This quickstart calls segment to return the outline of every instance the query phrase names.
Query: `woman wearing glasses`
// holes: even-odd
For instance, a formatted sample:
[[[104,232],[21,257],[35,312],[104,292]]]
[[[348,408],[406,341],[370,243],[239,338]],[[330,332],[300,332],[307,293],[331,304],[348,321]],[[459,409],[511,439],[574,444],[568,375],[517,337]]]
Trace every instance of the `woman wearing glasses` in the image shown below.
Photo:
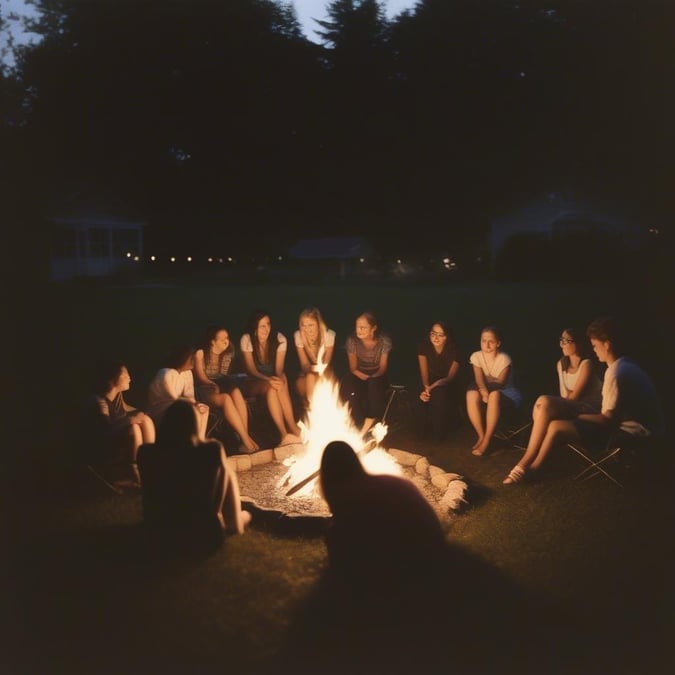
[[[459,368],[459,356],[457,346],[449,325],[443,321],[436,321],[432,325],[427,337],[420,342],[417,353],[422,390],[419,395],[419,408],[417,418],[417,428],[420,438],[424,437],[428,428],[427,419],[430,423],[430,435],[434,441],[441,441],[446,437],[453,412],[452,403],[458,403],[458,384],[457,375]],[[455,405],[455,412],[459,406]]]
[[[552,420],[573,419],[582,413],[599,413],[601,405],[601,391],[602,383],[595,370],[594,363],[590,357],[590,342],[584,333],[567,327],[561,334],[559,341],[562,354],[556,365],[559,383],[559,396],[543,395],[538,397],[534,405],[532,413],[533,424],[527,448],[522,458],[503,482],[509,484],[519,482],[525,475],[527,469],[538,454]]]

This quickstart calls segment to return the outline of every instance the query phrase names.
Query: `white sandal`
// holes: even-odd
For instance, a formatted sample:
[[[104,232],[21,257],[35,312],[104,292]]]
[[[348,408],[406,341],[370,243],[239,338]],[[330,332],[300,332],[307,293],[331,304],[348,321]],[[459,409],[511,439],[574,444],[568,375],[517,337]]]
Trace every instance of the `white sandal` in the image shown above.
[[[522,467],[520,465],[516,465],[509,473],[507,477],[504,479],[503,484],[507,485],[512,484],[519,482],[524,478],[526,474],[526,470]]]

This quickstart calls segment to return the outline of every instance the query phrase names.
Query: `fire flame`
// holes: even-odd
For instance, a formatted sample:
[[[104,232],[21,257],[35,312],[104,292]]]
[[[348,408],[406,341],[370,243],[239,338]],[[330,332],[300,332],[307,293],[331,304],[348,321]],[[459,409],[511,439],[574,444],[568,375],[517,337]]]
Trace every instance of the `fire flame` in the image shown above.
[[[313,391],[306,414],[306,418],[298,423],[302,433],[302,444],[298,444],[296,452],[284,461],[289,470],[280,478],[279,487],[292,486],[319,471],[322,454],[325,447],[330,441],[341,440],[349,444],[358,454],[362,464],[369,473],[401,475],[402,471],[400,466],[380,444],[387,432],[386,424],[379,422],[372,427],[366,436],[370,436],[367,441],[361,436],[358,428],[353,424],[348,404],[340,402],[339,383],[323,375],[327,364],[322,364],[323,346],[319,353],[318,365],[320,376]],[[317,481],[313,480],[295,493],[298,496],[309,496],[316,490]]]

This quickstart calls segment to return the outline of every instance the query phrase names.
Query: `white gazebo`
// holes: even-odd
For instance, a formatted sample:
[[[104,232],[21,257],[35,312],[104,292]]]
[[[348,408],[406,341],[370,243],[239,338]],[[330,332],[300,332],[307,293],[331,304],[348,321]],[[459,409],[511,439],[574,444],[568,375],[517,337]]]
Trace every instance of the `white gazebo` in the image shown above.
[[[86,209],[75,213],[52,217],[50,221],[52,232],[52,241],[50,267],[52,281],[64,281],[81,277],[104,277],[113,275],[138,264],[143,254],[143,233],[144,223],[118,216],[97,209]]]

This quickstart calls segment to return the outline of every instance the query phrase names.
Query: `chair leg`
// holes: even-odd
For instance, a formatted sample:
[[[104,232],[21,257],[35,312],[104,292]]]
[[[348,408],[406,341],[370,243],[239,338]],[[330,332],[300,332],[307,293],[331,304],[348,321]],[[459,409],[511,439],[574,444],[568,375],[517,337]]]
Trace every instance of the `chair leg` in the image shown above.
[[[88,471],[106,486],[113,492],[119,495],[124,494],[123,491],[116,487],[97,471],[93,466],[88,464],[87,467]]]
[[[584,452],[573,444],[568,442],[568,447],[574,451],[588,463],[588,466],[586,467],[574,477],[574,480],[578,480],[585,476],[582,480],[587,480],[601,473],[619,487],[623,488],[623,485],[611,475],[600,465],[617,455],[622,448],[617,447],[600,459],[596,461],[591,458]]]

